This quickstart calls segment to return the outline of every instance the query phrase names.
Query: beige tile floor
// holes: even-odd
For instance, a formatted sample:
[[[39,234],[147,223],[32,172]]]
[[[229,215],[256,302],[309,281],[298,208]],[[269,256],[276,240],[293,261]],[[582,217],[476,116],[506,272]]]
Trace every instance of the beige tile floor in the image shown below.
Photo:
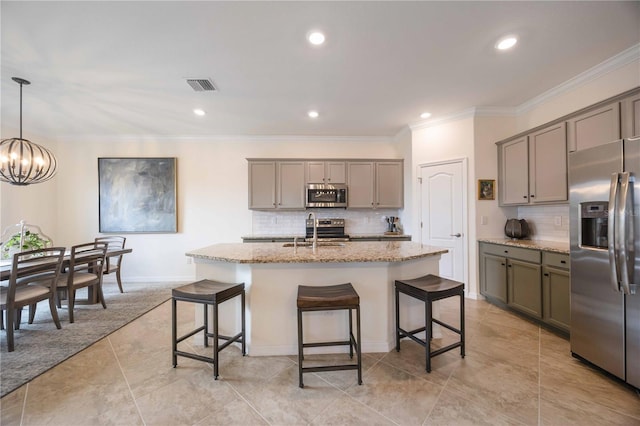
[[[0,400],[2,425],[259,425],[348,424],[448,425],[640,425],[640,397],[637,392],[584,365],[570,356],[568,341],[510,313],[482,301],[466,300],[467,356],[461,360],[458,349],[436,357],[431,374],[424,372],[424,349],[405,338],[400,352],[365,354],[363,358],[363,386],[357,386],[355,371],[305,373],[305,389],[298,388],[296,357],[242,357],[238,349],[232,346],[221,353],[220,380],[214,381],[210,364],[181,358],[177,369],[171,367],[170,340],[170,303],[166,303],[61,364]],[[441,307],[442,318],[456,323],[455,302]],[[193,310],[183,309],[180,321],[183,329],[193,321]],[[336,360],[345,355],[307,356],[310,363],[315,359]],[[435,344],[451,340],[452,336],[446,335]]]

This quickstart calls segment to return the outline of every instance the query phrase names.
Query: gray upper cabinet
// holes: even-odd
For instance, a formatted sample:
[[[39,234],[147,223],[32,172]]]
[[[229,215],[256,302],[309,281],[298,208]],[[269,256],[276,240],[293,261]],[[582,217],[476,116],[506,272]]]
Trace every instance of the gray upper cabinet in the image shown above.
[[[249,161],[249,209],[259,210],[288,209],[294,210],[305,208],[304,196],[305,168],[304,161]]]
[[[376,208],[403,208],[403,162],[376,162]]]
[[[498,150],[499,160],[499,195],[500,205],[511,205],[528,204],[528,140],[526,136],[505,143],[499,146]]]
[[[374,162],[347,162],[347,182],[349,190],[348,203],[348,208],[375,208],[374,196],[375,174],[375,166]]]
[[[347,182],[349,191],[348,208],[403,208],[403,161],[356,161],[358,162],[347,162]]]
[[[581,150],[615,141],[620,138],[621,133],[620,118],[620,102],[616,101],[587,111],[567,119],[568,133],[569,152]]]
[[[341,184],[346,184],[346,161],[307,161],[307,183]]]
[[[282,209],[305,209],[305,187],[304,183],[305,169],[305,165],[304,161],[278,161],[277,176],[278,189],[277,200],[277,208]]]
[[[276,161],[250,161],[248,166],[249,170],[249,209],[276,209]]]
[[[521,205],[566,202],[568,198],[567,181],[567,148],[566,127],[565,123],[558,123],[524,136],[502,143],[498,146],[499,166],[499,197],[500,205]]]
[[[622,112],[622,138],[640,137],[640,93],[639,93],[622,100],[621,104]]]
[[[566,127],[565,123],[559,123],[533,133],[529,136],[529,203],[539,203],[562,202],[568,200],[567,146]]]

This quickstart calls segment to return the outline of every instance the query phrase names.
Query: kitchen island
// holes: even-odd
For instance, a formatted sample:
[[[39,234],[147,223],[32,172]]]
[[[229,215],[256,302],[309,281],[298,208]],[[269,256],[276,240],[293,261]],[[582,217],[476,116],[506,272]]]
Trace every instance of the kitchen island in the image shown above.
[[[368,242],[320,243],[315,250],[309,246],[292,247],[291,243],[218,244],[191,251],[185,254],[195,260],[197,280],[208,279],[227,282],[244,282],[246,287],[247,346],[250,355],[297,355],[297,341],[296,298],[298,285],[331,285],[351,282],[360,296],[363,352],[388,352],[394,345],[394,305],[393,284],[396,279],[408,279],[432,273],[437,275],[440,256],[447,250],[411,242]],[[345,311],[330,311],[305,314],[305,341],[333,340],[347,335],[348,328]],[[403,305],[401,322],[405,325],[418,327],[424,324],[424,303],[404,297],[400,301]],[[231,332],[240,328],[239,302],[228,302],[220,306],[220,321],[221,333]],[[314,348],[316,352],[336,352],[339,348]],[[196,312],[196,321],[202,317]]]

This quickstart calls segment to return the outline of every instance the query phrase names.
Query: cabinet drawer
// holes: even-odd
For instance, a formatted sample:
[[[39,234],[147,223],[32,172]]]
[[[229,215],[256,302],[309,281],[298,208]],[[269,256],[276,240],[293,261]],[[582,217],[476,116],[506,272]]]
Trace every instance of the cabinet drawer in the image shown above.
[[[549,266],[553,266],[559,268],[566,269],[570,269],[570,258],[568,254],[557,253],[551,252],[546,252],[546,251],[542,253],[543,264]]]
[[[537,250],[527,249],[497,244],[483,244],[481,249],[484,253],[489,254],[517,259],[529,262],[537,263],[541,263],[541,256],[540,251]]]

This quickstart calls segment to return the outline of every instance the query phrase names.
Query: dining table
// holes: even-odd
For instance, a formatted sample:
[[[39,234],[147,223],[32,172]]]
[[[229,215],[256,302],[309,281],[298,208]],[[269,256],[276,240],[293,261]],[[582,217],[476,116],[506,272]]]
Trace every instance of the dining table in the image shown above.
[[[13,258],[11,259],[6,259],[0,260],[0,281],[4,281],[9,279],[11,273]],[[119,248],[115,249],[107,250],[106,255],[107,258],[111,258],[130,253],[132,253],[132,248]],[[87,303],[98,303],[96,291],[93,291],[93,286],[88,286],[88,294]],[[62,269],[63,270],[69,266],[70,258],[70,252],[66,251],[63,258]],[[18,270],[18,276],[20,276],[20,272]]]

